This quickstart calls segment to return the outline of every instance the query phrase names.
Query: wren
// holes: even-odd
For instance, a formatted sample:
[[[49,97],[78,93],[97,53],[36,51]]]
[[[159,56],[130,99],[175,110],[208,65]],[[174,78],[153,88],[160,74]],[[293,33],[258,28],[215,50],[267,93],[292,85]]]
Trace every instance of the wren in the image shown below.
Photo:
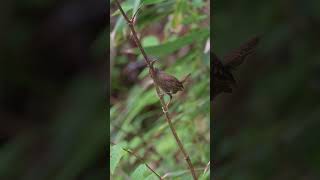
[[[170,104],[172,99],[172,95],[177,93],[179,91],[183,91],[184,89],[183,83],[186,81],[191,74],[189,74],[182,80],[181,81],[179,80],[175,77],[169,74],[168,74],[161,70],[153,66],[156,61],[157,60],[154,60],[150,62],[150,67],[149,71],[156,84],[159,86],[162,91],[170,97],[170,101],[166,104],[167,109],[169,105]]]

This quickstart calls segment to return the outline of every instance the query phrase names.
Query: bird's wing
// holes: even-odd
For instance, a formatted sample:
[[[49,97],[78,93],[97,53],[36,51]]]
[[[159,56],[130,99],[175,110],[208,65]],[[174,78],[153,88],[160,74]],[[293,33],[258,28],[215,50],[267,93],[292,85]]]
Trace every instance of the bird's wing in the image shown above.
[[[246,42],[239,47],[240,48],[235,49],[226,55],[225,55],[223,59],[224,65],[227,68],[233,69],[242,64],[246,57],[251,54],[253,53],[259,42],[260,38],[259,36],[255,36],[251,38]]]

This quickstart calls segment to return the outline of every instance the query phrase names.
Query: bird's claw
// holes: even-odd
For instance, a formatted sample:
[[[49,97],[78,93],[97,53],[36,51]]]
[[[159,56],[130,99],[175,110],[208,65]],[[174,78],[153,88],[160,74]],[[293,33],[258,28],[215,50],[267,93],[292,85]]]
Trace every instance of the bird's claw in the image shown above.
[[[165,107],[162,107],[163,112],[165,113],[169,112],[163,108]],[[167,108],[166,107],[166,109],[167,109]]]
[[[132,19],[130,19],[128,23],[129,26],[133,26],[134,24],[134,20]]]

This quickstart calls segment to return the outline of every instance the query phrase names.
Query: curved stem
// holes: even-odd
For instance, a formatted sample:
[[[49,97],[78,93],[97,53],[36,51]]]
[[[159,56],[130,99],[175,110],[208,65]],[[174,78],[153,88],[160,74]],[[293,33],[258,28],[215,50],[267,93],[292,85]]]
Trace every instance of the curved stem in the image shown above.
[[[140,161],[144,163],[151,172],[152,172],[161,180],[163,179],[159,174],[154,171],[156,170],[154,170],[146,163],[144,159],[140,157],[132,151],[128,149],[124,148],[122,148],[123,150],[130,154],[134,156]],[[112,145],[116,145],[115,143],[111,142]]]

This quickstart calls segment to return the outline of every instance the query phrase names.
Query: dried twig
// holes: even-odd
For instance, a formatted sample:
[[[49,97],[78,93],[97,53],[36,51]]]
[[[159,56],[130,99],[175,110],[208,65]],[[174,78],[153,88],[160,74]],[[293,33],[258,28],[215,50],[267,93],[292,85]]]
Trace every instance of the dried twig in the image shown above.
[[[160,175],[147,164],[144,159],[139,156],[132,151],[128,149],[121,147],[123,150],[134,156],[141,162],[145,164],[150,170],[151,171],[161,180],[163,179]],[[112,145],[116,145],[115,143],[111,142]]]
[[[209,161],[206,166],[203,173],[204,174],[209,170],[210,166],[210,161]]]
[[[172,133],[187,163],[193,177],[196,180],[197,178],[194,168],[191,162],[190,158],[177,134],[175,129],[171,121],[171,119],[169,115],[168,110],[164,101],[163,94],[160,93],[160,90],[158,84],[156,83],[151,75],[154,70],[153,66],[151,66],[150,61],[144,49],[141,44],[134,27],[134,19],[130,20],[123,10],[118,0],[114,0],[117,5],[120,11],[127,23],[132,33],[134,41],[139,48],[149,69],[150,74],[149,74],[153,80],[156,90],[156,91],[161,103],[163,112],[166,118],[167,123],[168,123]]]

